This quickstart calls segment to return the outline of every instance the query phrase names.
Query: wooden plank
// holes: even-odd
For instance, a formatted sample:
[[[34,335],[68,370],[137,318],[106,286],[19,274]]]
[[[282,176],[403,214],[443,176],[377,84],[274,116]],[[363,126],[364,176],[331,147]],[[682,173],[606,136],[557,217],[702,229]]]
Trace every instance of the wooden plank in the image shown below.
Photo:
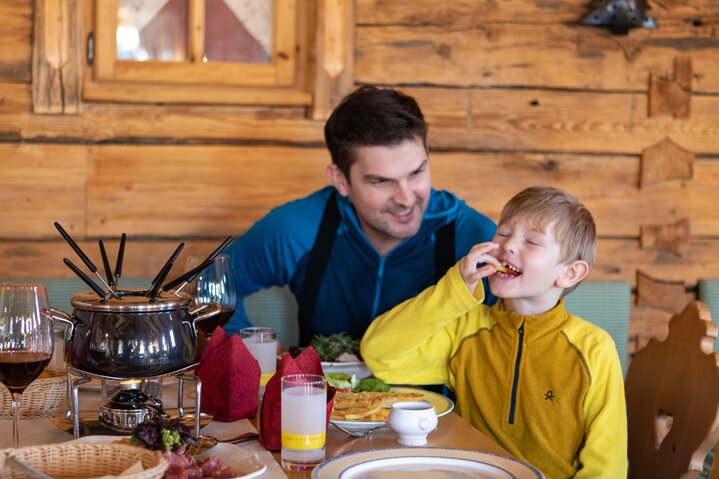
[[[89,235],[118,235],[126,231],[137,235],[166,236],[219,236],[244,231],[274,206],[307,194],[328,183],[323,170],[329,160],[328,153],[321,149],[299,149],[281,148],[165,146],[152,147],[103,146],[91,148],[90,156],[92,166],[88,181],[88,210],[87,222]]]
[[[77,0],[35,0],[35,9],[33,52],[33,78],[32,82],[33,100],[33,114],[78,114],[81,107],[81,75],[83,59],[82,35],[80,25],[82,1]]]
[[[87,173],[86,148],[78,146],[53,146],[47,145],[41,148],[30,145],[0,144],[0,204],[0,238],[45,238],[54,236],[53,221],[60,221],[71,234],[85,234],[85,182]]]
[[[647,88],[650,73],[666,77],[673,77],[675,56],[682,53],[691,56],[695,75],[693,93],[719,93],[719,76],[716,52],[719,42],[712,32],[716,25],[684,25],[660,27],[655,30],[635,29],[627,36],[613,36],[605,29],[566,24],[543,25],[534,23],[512,24],[475,24],[469,29],[453,25],[412,27],[403,25],[357,27],[356,32],[355,81],[363,83],[398,84],[405,83],[438,85],[495,87],[499,86],[555,88],[644,92]]]
[[[636,154],[668,137],[684,148],[696,154],[712,154],[719,151],[719,126],[715,119],[719,106],[719,96],[694,96],[692,118],[688,121],[677,121],[667,115],[650,119],[646,117],[647,98],[642,94],[569,92],[530,90],[477,90],[422,88],[405,88],[407,93],[417,97],[430,124],[430,147],[437,149],[458,149],[617,153]],[[204,139],[223,140],[227,142],[260,141],[324,144],[323,121],[302,120],[302,109],[142,105],[109,105],[85,104],[83,116],[76,117],[48,118],[31,115],[29,90],[24,84],[0,84],[0,136],[29,140],[34,139],[61,138],[68,141],[128,141],[134,138],[152,138],[160,142],[197,141]]]
[[[86,272],[89,273],[73,251],[50,223],[47,228],[53,234],[50,240],[44,241],[10,240],[0,240],[0,278],[75,278],[74,274],[63,262],[63,258],[67,257]],[[123,264],[123,277],[154,277],[181,240],[185,242],[185,247],[176,262],[169,276],[171,278],[183,272],[186,259],[189,255],[206,255],[213,251],[221,242],[220,238],[206,239],[174,239],[150,240],[138,238],[132,234],[128,234]],[[85,235],[70,233],[90,259],[102,270],[102,263],[97,239],[83,239]],[[112,267],[114,267],[120,239],[104,237],[103,241]]]
[[[323,122],[302,119],[305,110],[296,108],[187,106],[133,105],[83,104],[83,115],[58,117],[31,115],[30,110],[31,101],[29,85],[4,83],[0,88],[0,138],[55,140],[83,143],[97,141],[112,141],[127,142],[135,139],[152,138],[156,141],[169,143],[194,142],[203,139],[223,139],[227,142],[250,141],[270,141],[323,144]]]
[[[631,153],[636,154],[668,137],[682,147],[696,154],[703,153],[711,154],[719,151],[719,126],[716,121],[716,113],[719,109],[719,97],[695,96],[692,103],[692,118],[687,121],[678,121],[667,115],[647,119],[647,99],[645,94],[601,93],[530,90],[470,90],[467,107],[470,124],[468,128],[433,129],[431,140],[434,147],[463,146],[473,149],[502,149],[526,151],[566,151]],[[423,104],[436,105],[440,97],[463,98],[467,93],[461,90],[408,89]],[[431,107],[427,113],[431,122],[435,108]]]
[[[590,11],[587,0],[557,0],[547,1],[525,0],[488,1],[466,0],[456,0],[441,3],[430,0],[357,0],[358,25],[395,25],[399,24],[418,27],[449,25],[465,28],[478,24],[509,23],[553,24],[562,23],[575,23]],[[666,0],[655,0],[650,3],[649,15],[661,25],[684,23],[693,20],[711,22],[716,19],[719,6],[715,0],[684,0],[677,2]]]
[[[2,34],[0,34],[0,82],[16,82],[29,83],[31,79],[31,61],[33,13],[32,0],[5,0],[0,3],[0,17],[2,21]]]

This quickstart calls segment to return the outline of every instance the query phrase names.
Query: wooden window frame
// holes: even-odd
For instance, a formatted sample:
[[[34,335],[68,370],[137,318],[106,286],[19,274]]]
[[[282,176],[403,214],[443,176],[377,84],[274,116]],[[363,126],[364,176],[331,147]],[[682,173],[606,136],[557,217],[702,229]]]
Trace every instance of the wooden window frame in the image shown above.
[[[354,0],[279,0],[296,6],[294,29],[295,59],[276,63],[271,85],[259,86],[251,84],[264,73],[258,73],[254,80],[240,79],[239,84],[167,82],[164,77],[151,81],[132,79],[133,74],[115,64],[107,66],[95,51],[93,65],[88,65],[88,36],[96,25],[94,13],[95,2],[109,0],[34,0],[33,83],[33,111],[37,114],[79,114],[83,102],[156,103],[211,105],[307,106],[310,118],[325,119],[337,103],[353,86],[354,30]],[[220,68],[223,76],[228,76],[227,64],[223,63]],[[191,44],[190,55],[198,51],[196,42]],[[94,64],[98,60],[102,69],[98,75]],[[119,72],[128,79],[118,79],[112,75]],[[287,37],[279,43],[286,46]],[[111,27],[113,38],[115,29]]]

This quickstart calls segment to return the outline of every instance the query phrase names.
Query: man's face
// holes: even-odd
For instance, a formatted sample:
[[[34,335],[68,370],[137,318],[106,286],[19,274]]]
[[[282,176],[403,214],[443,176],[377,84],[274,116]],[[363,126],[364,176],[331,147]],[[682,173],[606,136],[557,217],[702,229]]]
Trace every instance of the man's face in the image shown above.
[[[350,198],[365,234],[382,256],[387,253],[404,239],[413,236],[418,232],[430,196],[431,182],[427,154],[421,139],[412,139],[390,146],[368,146],[355,148],[353,152],[355,161],[350,168],[350,182],[335,168],[330,176],[341,194]]]

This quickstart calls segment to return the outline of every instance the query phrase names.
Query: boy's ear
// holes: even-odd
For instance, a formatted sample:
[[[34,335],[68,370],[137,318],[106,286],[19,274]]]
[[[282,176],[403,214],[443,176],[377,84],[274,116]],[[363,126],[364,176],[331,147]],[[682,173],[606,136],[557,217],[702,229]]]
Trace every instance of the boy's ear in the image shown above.
[[[327,166],[326,171],[327,176],[338,191],[344,197],[348,196],[349,192],[349,181],[341,170],[333,162]]]
[[[557,287],[564,289],[572,287],[584,279],[589,273],[590,269],[588,263],[582,260],[576,260],[567,265],[564,270],[557,279],[555,283]]]

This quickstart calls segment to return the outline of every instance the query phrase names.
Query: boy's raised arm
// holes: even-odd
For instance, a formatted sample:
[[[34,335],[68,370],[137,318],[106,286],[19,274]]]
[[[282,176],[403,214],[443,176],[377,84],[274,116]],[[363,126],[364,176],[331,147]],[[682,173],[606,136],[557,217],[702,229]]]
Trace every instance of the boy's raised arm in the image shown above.
[[[456,348],[455,340],[469,324],[465,314],[482,303],[484,296],[482,288],[477,288],[474,297],[469,291],[460,274],[457,264],[435,285],[428,288],[417,296],[402,303],[374,320],[361,340],[361,354],[373,374],[383,380],[393,384],[449,384],[448,360]]]

